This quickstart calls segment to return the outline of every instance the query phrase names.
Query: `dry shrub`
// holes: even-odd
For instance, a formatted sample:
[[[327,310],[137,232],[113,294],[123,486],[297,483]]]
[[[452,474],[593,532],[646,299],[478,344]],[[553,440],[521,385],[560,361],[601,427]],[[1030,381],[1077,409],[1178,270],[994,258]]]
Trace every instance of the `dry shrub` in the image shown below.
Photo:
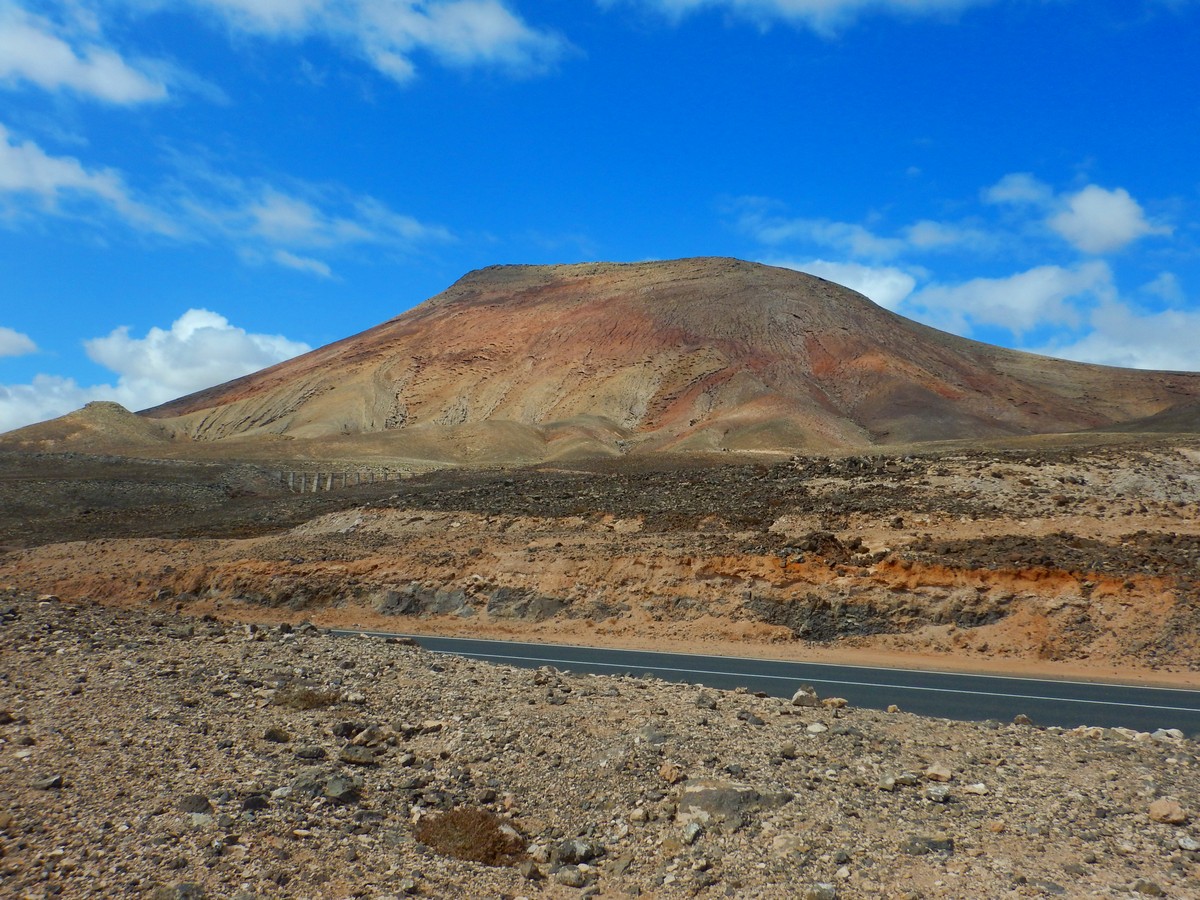
[[[490,810],[474,807],[460,807],[441,814],[431,815],[421,819],[416,825],[416,835],[419,840],[440,854],[459,859],[477,862],[492,866],[516,865],[523,857],[524,841],[510,829],[505,829],[503,820]]]
[[[273,704],[299,710],[307,710],[324,708],[334,705],[340,700],[340,696],[337,692],[296,685],[290,685],[277,691],[273,699]]]

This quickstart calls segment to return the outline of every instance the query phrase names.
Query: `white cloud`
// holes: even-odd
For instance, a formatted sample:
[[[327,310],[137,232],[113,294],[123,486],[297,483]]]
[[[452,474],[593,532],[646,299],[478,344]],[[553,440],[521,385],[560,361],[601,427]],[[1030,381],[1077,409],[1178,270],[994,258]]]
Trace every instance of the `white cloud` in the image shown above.
[[[900,228],[897,236],[882,235],[862,224],[818,218],[788,218],[764,212],[771,205],[759,199],[747,198],[736,204],[745,209],[737,223],[742,230],[764,244],[775,246],[790,244],[815,246],[830,249],[856,258],[870,260],[889,260],[911,252],[941,252],[967,249],[990,252],[1000,243],[995,236],[972,224],[923,219]]]
[[[152,405],[259,369],[307,351],[310,347],[278,335],[251,334],[230,324],[224,316],[202,309],[190,309],[167,329],[152,327],[144,338],[132,338],[127,327],[119,327],[107,336],[85,341],[88,357],[120,375],[119,383],[143,398],[140,405]]]
[[[874,12],[896,13],[915,16],[947,13],[985,4],[992,0],[626,0],[629,2],[652,8],[676,19],[693,12],[708,9],[727,9],[758,22],[782,21],[811,28],[821,34],[830,34],[851,23],[863,14]],[[615,5],[616,0],[601,0],[602,5]]]
[[[282,266],[315,275],[322,278],[332,278],[332,268],[326,263],[317,259],[297,255],[284,250],[277,250],[270,256],[276,263]]]
[[[894,310],[915,288],[917,281],[912,274],[894,267],[873,267],[851,262],[837,262],[816,259],[807,261],[767,260],[769,264],[793,269],[821,277],[859,292],[880,306]]]
[[[1051,187],[1027,173],[1011,173],[981,193],[985,203],[1037,209],[1044,218],[1044,225],[1084,253],[1101,254],[1119,250],[1142,237],[1157,234],[1170,234],[1172,229],[1168,226],[1154,224],[1148,220],[1142,207],[1124,188],[1108,189],[1092,183],[1073,193],[1056,195]]]
[[[156,76],[131,65],[113,50],[93,41],[82,42],[76,49],[50,20],[29,14],[11,2],[0,3],[0,84],[30,83],[49,91],[67,89],[111,103],[126,104],[160,101],[167,97],[167,85]]]
[[[206,6],[225,15],[230,23],[241,30],[276,35],[300,36],[313,26],[317,18],[330,5],[324,0],[196,0],[195,5]]]
[[[805,243],[822,246],[862,258],[885,259],[896,256],[906,248],[902,239],[881,237],[862,225],[819,218],[800,218],[792,219],[765,215],[755,209],[742,215],[739,226],[756,239],[766,244]]]
[[[411,217],[396,213],[374,198],[337,196],[335,192],[309,188],[310,197],[304,197],[267,185],[254,188],[242,185],[242,189],[251,191],[251,195],[239,209],[228,211],[224,217],[228,227],[264,239],[270,243],[294,247],[331,247],[348,245],[411,242],[428,239],[446,240],[450,235],[442,227],[426,225]]]
[[[333,188],[297,183],[288,191],[267,183],[255,183],[227,177],[208,181],[202,194],[192,194],[179,199],[183,219],[198,239],[231,243],[247,261],[266,261],[320,277],[332,277],[330,263],[315,257],[312,252],[338,253],[369,246],[405,252],[423,244],[453,241],[453,235],[444,227],[422,223],[413,217],[395,212],[377,199]]]
[[[1006,343],[1048,354],[1111,365],[1182,370],[1200,369],[1200,316],[1174,272],[1161,272],[1133,291],[1146,308],[1128,305],[1121,299],[1114,268],[1095,255],[1115,252],[1151,235],[1171,235],[1172,229],[1149,216],[1127,190],[1090,184],[1061,192],[1029,173],[1015,172],[978,191],[974,208],[958,205],[958,220],[917,219],[909,224],[883,227],[880,216],[865,216],[862,224],[817,218],[787,218],[779,201],[752,197],[737,199],[730,207],[740,229],[757,240],[768,262],[809,272],[856,289],[879,304],[948,332],[994,340],[998,331],[1012,335]],[[1021,270],[1002,277],[933,277],[923,265],[934,255],[951,262],[956,273],[971,273],[980,258],[1021,260]]]
[[[1063,198],[1064,208],[1049,219],[1048,223],[1052,229],[1085,253],[1098,254],[1115,251],[1142,237],[1153,234],[1170,234],[1170,228],[1151,224],[1147,219],[1140,204],[1123,188],[1110,190],[1094,185],[1089,185],[1078,192]]]
[[[1185,294],[1177,276],[1170,272],[1162,272],[1153,280],[1142,286],[1141,291],[1145,294],[1153,296],[1172,304],[1182,304],[1185,300]]]
[[[902,228],[905,242],[914,251],[942,251],[956,248],[961,249],[990,250],[995,246],[996,240],[992,235],[974,226],[960,223],[950,223],[924,219]]]
[[[86,169],[79,160],[72,157],[53,156],[31,141],[19,142],[12,138],[4,125],[0,123],[0,201],[8,194],[10,203],[19,198],[36,198],[43,211],[63,215],[82,214],[75,206],[81,202],[86,206],[98,203],[104,207],[110,207],[127,221],[149,230],[164,232],[170,228],[149,209],[132,199],[119,173],[109,169]]]
[[[191,308],[166,329],[154,327],[143,338],[132,337],[127,327],[116,328],[109,335],[84,342],[88,356],[118,375],[115,384],[79,385],[75,380],[52,375],[38,375],[29,384],[0,385],[0,432],[67,413],[93,400],[113,400],[135,411],[244,375],[308,351],[308,345],[277,335],[253,334],[231,324],[225,317],[207,310]]]
[[[37,351],[37,347],[34,341],[26,335],[9,328],[0,326],[0,358],[27,355]]]
[[[979,278],[955,285],[930,285],[912,295],[905,304],[905,310],[917,314],[922,320],[961,334],[969,334],[973,325],[1001,326],[1019,337],[1043,325],[1078,326],[1081,322],[1080,305],[1112,298],[1115,292],[1111,270],[1104,262],[1094,261],[1069,268],[1053,265],[1041,266],[1003,278]]]
[[[134,196],[121,172],[105,168],[88,168],[75,157],[51,155],[33,142],[16,140],[0,123],[0,217],[41,213],[85,220],[101,218],[106,211],[139,231],[187,241],[226,243],[248,260],[267,261],[325,278],[333,274],[328,262],[295,251],[317,249],[333,252],[361,245],[407,250],[423,242],[443,242],[453,239],[449,230],[394,211],[375,198],[330,187],[296,182],[287,190],[262,181],[250,181],[197,169],[180,171],[168,192],[144,201]]]
[[[1089,332],[1077,340],[1052,344],[1038,351],[1077,361],[1133,368],[1175,371],[1200,371],[1200,343],[1195,339],[1200,333],[1200,311],[1168,310],[1156,313],[1149,313],[1115,301],[1109,301],[1098,306],[1091,314]]]
[[[414,56],[428,54],[451,66],[497,65],[521,72],[535,71],[554,61],[568,48],[566,42],[557,35],[530,26],[502,0],[191,0],[192,5],[222,16],[232,29],[265,38],[294,40],[321,36],[343,46],[387,77],[402,83],[415,75]]]
[[[111,170],[89,171],[74,157],[52,157],[31,141],[19,143],[12,139],[4,125],[0,123],[0,192],[27,193],[36,194],[53,203],[65,192],[78,192],[93,195],[115,206],[130,203],[129,198],[119,176]]]
[[[1011,173],[1003,177],[995,184],[983,190],[981,196],[985,202],[994,204],[1047,206],[1053,202],[1054,192],[1049,186],[1028,173]]]

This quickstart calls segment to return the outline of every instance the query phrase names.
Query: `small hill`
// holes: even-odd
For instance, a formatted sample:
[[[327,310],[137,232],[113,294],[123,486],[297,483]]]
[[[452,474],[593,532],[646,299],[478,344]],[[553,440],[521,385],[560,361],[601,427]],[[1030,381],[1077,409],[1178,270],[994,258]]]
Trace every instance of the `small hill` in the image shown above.
[[[163,423],[131,412],[118,403],[107,401],[94,401],[75,411],[55,419],[22,428],[3,436],[0,443],[27,449],[41,449],[58,451],[83,450],[90,452],[120,451],[132,446],[169,444],[176,436],[175,430]]]

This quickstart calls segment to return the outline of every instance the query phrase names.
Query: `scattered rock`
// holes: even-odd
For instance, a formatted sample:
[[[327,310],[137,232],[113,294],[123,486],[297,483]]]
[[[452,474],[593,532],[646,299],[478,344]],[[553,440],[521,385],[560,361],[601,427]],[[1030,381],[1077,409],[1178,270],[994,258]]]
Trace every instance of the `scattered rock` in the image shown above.
[[[204,889],[200,884],[192,882],[183,882],[170,886],[161,886],[154,889],[150,894],[151,900],[206,900],[207,895]]]
[[[1188,817],[1180,804],[1176,801],[1165,798],[1160,798],[1151,804],[1148,811],[1149,818],[1155,822],[1173,825],[1182,825],[1187,823]]]
[[[1151,799],[1171,798],[1187,816],[1186,799],[1200,794],[1194,741],[1111,729],[1022,729],[854,709],[797,714],[789,701],[704,690],[716,709],[696,704],[697,689],[644,678],[578,676],[492,666],[377,641],[262,629],[265,641],[231,642],[202,623],[188,642],[166,639],[169,610],[115,611],[72,605],[75,615],[18,601],[20,615],[0,628],[0,653],[23,678],[6,681],[0,790],[0,893],[39,897],[60,885],[59,897],[152,896],[152,885],[199,885],[209,897],[314,896],[532,896],[541,891],[588,895],[797,897],[833,885],[841,897],[904,897],[967,896],[1068,896],[1077,883],[1133,893],[1132,876],[1181,898],[1198,871],[1200,843],[1188,825],[1151,824]],[[417,829],[459,809],[487,815],[503,861],[497,866],[460,863],[421,837]],[[290,683],[325,696],[365,695],[363,705],[270,704]],[[69,793],[36,793],[31,782],[45,771],[69,774]],[[467,821],[447,834],[456,853],[477,852],[480,840]],[[269,722],[293,737],[286,746],[264,741]],[[80,682],[105,703],[81,703],[69,691]],[[948,864],[963,880],[931,888]],[[338,748],[373,758],[378,765],[348,763]],[[769,727],[747,727],[739,708],[768,721]]]
[[[263,735],[264,740],[275,743],[289,743],[291,739],[290,735],[284,728],[277,726],[269,726],[264,730]]]
[[[339,759],[346,763],[359,766],[373,766],[378,765],[379,759],[374,749],[364,746],[352,744],[339,749]]]
[[[1157,897],[1163,897],[1168,896],[1166,892],[1158,883],[1145,879],[1139,879],[1132,884],[1131,889],[1136,893],[1144,896]]]
[[[552,865],[557,866],[572,865],[589,862],[601,856],[606,852],[603,845],[595,841],[579,838],[573,838],[558,843],[551,852],[550,861]]]
[[[931,784],[926,788],[925,793],[926,798],[935,803],[945,803],[949,802],[951,795],[951,791],[948,786],[941,784]]]
[[[790,702],[793,706],[805,708],[821,708],[822,704],[817,695],[815,688],[805,685],[799,688],[793,695]]]
[[[742,721],[754,726],[762,726],[766,724],[762,718],[751,712],[743,709],[737,713],[737,718]]]
[[[952,838],[944,834],[930,836],[916,836],[906,839],[901,846],[903,852],[913,855],[926,855],[932,853],[953,853],[955,844]]]
[[[518,866],[518,870],[523,878],[529,881],[537,881],[542,880],[544,876],[536,862],[530,859],[524,859]]]
[[[554,874],[554,880],[558,883],[565,886],[577,888],[584,887],[587,882],[586,878],[578,866],[569,864],[561,867]]]
[[[212,812],[212,806],[209,800],[205,795],[199,794],[189,794],[180,798],[176,804],[176,808],[181,812],[188,814],[207,814]]]
[[[334,802],[341,803],[348,803],[356,801],[359,796],[360,785],[357,780],[351,777],[342,775],[332,775],[325,780],[322,789],[323,795]]]
[[[692,822],[702,825],[727,823],[736,829],[746,823],[753,814],[760,810],[775,808],[788,802],[793,798],[790,793],[775,791],[762,792],[748,785],[714,779],[696,779],[686,783],[679,799],[677,817],[685,825]]]
[[[677,784],[686,777],[681,766],[672,762],[664,762],[659,768],[659,774],[668,784],[673,785]]]

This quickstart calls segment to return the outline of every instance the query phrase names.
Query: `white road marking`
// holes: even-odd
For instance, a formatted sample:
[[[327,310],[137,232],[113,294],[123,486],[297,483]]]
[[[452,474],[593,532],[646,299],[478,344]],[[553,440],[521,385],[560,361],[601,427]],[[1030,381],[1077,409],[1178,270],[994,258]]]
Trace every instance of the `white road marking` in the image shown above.
[[[1149,710],[1179,712],[1197,712],[1196,708],[1152,705],[1108,700],[1099,700],[968,690],[960,689],[814,678],[818,683],[846,686],[867,687],[906,691],[918,691],[1053,702],[1125,707]],[[477,654],[433,650],[444,655],[463,656],[483,660],[515,660],[568,667],[573,665],[598,667],[625,671],[668,672],[699,675],[716,675],[737,678],[784,681],[794,683],[799,680],[795,677],[712,670],[663,667],[642,667],[611,663],[498,654]]]
[[[1190,695],[1200,694],[1198,689],[1162,687],[1150,684],[1131,684],[1114,681],[1079,681],[1064,679],[1040,679],[1017,675],[1000,675],[932,669],[901,668],[782,659],[766,659],[757,657],[704,654],[710,658],[743,662],[758,662],[806,667],[822,667],[893,673],[913,672],[919,674],[940,675],[964,678],[1018,681],[1022,683],[1141,689]],[[460,638],[431,635],[330,629],[336,633],[381,637],[409,638],[419,642],[423,640],[437,640],[466,641],[507,646],[520,645],[524,642],[482,638]],[[551,649],[558,648],[570,650],[592,650],[600,652],[646,653],[662,656],[688,657],[698,655],[669,651],[654,651],[586,645],[540,643],[535,646]],[[719,672],[715,674],[741,674],[726,672]]]

